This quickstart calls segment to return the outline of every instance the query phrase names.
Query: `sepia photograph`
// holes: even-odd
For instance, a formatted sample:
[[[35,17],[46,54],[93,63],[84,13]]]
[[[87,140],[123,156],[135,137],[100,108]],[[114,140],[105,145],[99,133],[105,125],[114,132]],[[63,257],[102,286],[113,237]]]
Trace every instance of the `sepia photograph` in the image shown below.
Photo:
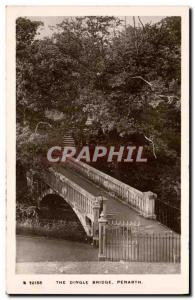
[[[97,285],[132,285],[136,288],[144,284],[142,275],[182,275],[182,252],[188,261],[188,219],[185,225],[182,221],[182,213],[188,215],[189,207],[188,198],[182,206],[182,156],[182,113],[183,101],[188,108],[188,97],[182,100],[182,14],[146,14],[138,9],[137,14],[113,14],[89,13],[83,14],[75,9],[74,14],[44,15],[37,13],[32,14],[18,11],[14,20],[15,58],[15,101],[13,105],[15,120],[15,165],[15,197],[12,201],[14,219],[12,224],[15,239],[14,270],[15,275],[22,275],[21,286],[27,287],[30,283],[25,275],[32,275],[39,289],[44,285],[39,275],[62,275],[71,274],[116,275],[117,279],[98,277],[90,284]],[[89,284],[83,278],[78,277],[68,282],[73,286]],[[61,276],[54,284],[64,285]],[[185,244],[182,249],[182,238],[185,237]],[[126,277],[133,274],[134,279]],[[186,96],[189,88],[186,84]],[[188,135],[188,126],[184,134]]]

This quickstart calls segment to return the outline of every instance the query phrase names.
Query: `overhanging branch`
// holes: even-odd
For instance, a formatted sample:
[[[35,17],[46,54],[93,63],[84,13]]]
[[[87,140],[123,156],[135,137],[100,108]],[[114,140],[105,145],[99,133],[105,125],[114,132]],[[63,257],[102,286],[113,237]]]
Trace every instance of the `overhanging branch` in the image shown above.
[[[145,139],[147,140],[152,144],[153,154],[155,158],[156,160],[157,158],[155,151],[155,147],[154,143],[151,139],[144,135]]]

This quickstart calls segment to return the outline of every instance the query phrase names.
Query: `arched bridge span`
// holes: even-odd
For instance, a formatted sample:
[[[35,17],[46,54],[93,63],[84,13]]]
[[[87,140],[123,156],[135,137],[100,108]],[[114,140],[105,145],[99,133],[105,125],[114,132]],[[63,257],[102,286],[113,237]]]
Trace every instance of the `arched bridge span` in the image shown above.
[[[63,165],[56,165],[46,170],[43,170],[38,176],[29,171],[27,177],[27,181],[33,195],[40,206],[40,201],[47,195],[52,194],[56,194],[62,197],[71,207],[80,221],[87,235],[93,237],[94,242],[99,239],[99,226],[98,222],[102,208],[104,209],[105,214],[107,206],[107,215],[112,214],[115,209],[114,214],[122,214],[118,219],[131,220],[131,216],[135,219],[142,217],[145,217],[141,220],[144,225],[158,227],[148,219],[155,219],[155,203],[156,195],[151,192],[141,192],[132,187],[127,185],[84,163],[76,161],[75,159],[71,158]]]

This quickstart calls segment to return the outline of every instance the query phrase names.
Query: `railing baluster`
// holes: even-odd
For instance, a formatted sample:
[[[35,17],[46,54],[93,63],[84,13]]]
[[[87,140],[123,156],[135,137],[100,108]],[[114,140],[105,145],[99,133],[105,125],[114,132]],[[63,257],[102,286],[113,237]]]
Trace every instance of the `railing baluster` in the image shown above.
[[[157,234],[156,236],[156,249],[155,247],[156,251],[155,250],[156,253],[156,262],[158,262],[158,243]]]
[[[170,233],[168,238],[169,244],[169,248],[168,246],[169,252],[169,262],[172,262],[171,249],[171,244],[173,244],[173,241],[170,235]]]

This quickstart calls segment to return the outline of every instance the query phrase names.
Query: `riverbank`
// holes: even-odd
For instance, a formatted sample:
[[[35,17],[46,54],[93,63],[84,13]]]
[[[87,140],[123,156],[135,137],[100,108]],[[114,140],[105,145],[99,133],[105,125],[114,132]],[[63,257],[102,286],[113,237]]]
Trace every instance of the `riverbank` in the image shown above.
[[[176,274],[180,273],[180,264],[165,263],[161,263],[125,262],[122,261],[120,262],[71,262],[67,261],[67,262],[61,261],[63,262],[39,262],[17,263],[16,266],[16,273],[19,274]]]
[[[16,228],[16,233],[17,235],[30,236],[36,236],[52,238],[60,239],[65,240],[79,241],[87,243],[91,242],[90,241],[80,223],[74,221],[58,220],[36,220],[26,219],[28,220],[21,221],[17,221]]]

